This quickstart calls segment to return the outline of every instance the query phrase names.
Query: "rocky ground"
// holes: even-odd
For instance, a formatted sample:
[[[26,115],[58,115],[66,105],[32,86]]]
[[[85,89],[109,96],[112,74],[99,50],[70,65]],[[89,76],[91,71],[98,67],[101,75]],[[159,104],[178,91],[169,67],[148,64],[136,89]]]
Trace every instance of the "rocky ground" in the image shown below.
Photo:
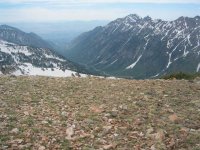
[[[54,150],[58,149],[93,150],[108,150],[110,149],[119,150],[200,150],[200,83],[197,79],[193,81],[179,80],[117,80],[94,78],[60,78],[38,77],[10,77],[2,76],[0,79],[0,149],[33,149],[42,150],[49,149]]]

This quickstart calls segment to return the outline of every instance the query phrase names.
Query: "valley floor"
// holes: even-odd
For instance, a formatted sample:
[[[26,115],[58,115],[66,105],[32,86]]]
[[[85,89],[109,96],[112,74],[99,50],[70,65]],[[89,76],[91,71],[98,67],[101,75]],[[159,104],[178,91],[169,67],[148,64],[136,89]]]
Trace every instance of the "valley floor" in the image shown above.
[[[41,150],[48,149],[66,149],[101,150],[105,149],[126,150],[166,150],[177,149],[186,150],[200,150],[200,82],[196,81],[176,80],[117,80],[94,78],[61,78],[39,77],[10,77],[2,76],[0,79],[0,149],[37,149]]]

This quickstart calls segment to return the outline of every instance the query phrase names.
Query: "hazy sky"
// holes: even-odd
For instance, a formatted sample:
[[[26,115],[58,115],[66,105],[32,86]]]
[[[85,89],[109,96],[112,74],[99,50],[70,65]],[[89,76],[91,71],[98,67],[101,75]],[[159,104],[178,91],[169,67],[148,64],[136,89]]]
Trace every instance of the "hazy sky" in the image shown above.
[[[193,17],[200,14],[200,0],[0,0],[0,23],[19,22],[50,22],[76,20],[82,20],[86,21],[91,20],[111,20],[131,14],[137,14],[143,17],[148,15],[154,18],[159,18],[167,20],[172,20],[177,18],[181,16],[186,16]]]

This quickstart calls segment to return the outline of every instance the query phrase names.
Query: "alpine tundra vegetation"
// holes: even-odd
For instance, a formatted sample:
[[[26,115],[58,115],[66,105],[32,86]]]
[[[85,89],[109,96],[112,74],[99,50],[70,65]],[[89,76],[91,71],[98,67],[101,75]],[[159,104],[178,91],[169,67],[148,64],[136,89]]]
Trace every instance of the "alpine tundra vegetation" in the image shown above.
[[[191,81],[183,80],[138,80],[112,79],[88,78],[65,78],[35,77],[31,76],[23,77],[10,77],[2,76],[0,80],[0,149],[7,149],[81,149],[85,150],[94,149],[101,149],[106,150],[110,149],[119,150],[125,149],[130,150],[148,149],[151,150],[157,149],[172,150],[198,150],[200,146],[200,79],[196,79]]]

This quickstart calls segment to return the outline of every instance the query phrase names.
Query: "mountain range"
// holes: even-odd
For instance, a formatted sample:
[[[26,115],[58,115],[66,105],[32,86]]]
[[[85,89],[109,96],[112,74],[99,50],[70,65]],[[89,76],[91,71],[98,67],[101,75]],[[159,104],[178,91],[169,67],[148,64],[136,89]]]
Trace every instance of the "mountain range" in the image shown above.
[[[63,77],[67,76],[71,76],[72,74],[76,75],[79,71],[85,72],[84,68],[70,61],[59,55],[55,52],[50,44],[37,35],[33,33],[26,33],[16,28],[5,25],[1,25],[0,28],[0,74],[4,74],[25,75],[35,75],[54,76]]]
[[[182,71],[191,73],[200,72],[200,15],[193,18],[185,17],[181,17],[173,21],[166,21],[159,19],[153,19],[148,16],[143,18],[135,14],[131,14],[123,18],[116,19],[105,26],[100,26],[91,31],[82,34],[71,42],[66,53],[66,57],[70,60],[102,72],[107,75],[140,79],[158,77],[169,73]]]
[[[64,57],[60,55],[56,52],[55,45],[43,39],[35,33],[27,33],[16,28],[6,25],[0,25],[0,74],[33,75],[70,76],[79,72],[86,74],[90,74],[138,79],[155,78],[175,72],[181,72],[191,73],[200,72],[200,15],[193,18],[185,17],[181,17],[173,21],[166,21],[159,19],[152,19],[151,17],[147,16],[143,18],[135,14],[131,14],[123,18],[116,19],[105,26],[100,26],[88,32],[83,33],[72,41],[69,45],[64,56]]]

